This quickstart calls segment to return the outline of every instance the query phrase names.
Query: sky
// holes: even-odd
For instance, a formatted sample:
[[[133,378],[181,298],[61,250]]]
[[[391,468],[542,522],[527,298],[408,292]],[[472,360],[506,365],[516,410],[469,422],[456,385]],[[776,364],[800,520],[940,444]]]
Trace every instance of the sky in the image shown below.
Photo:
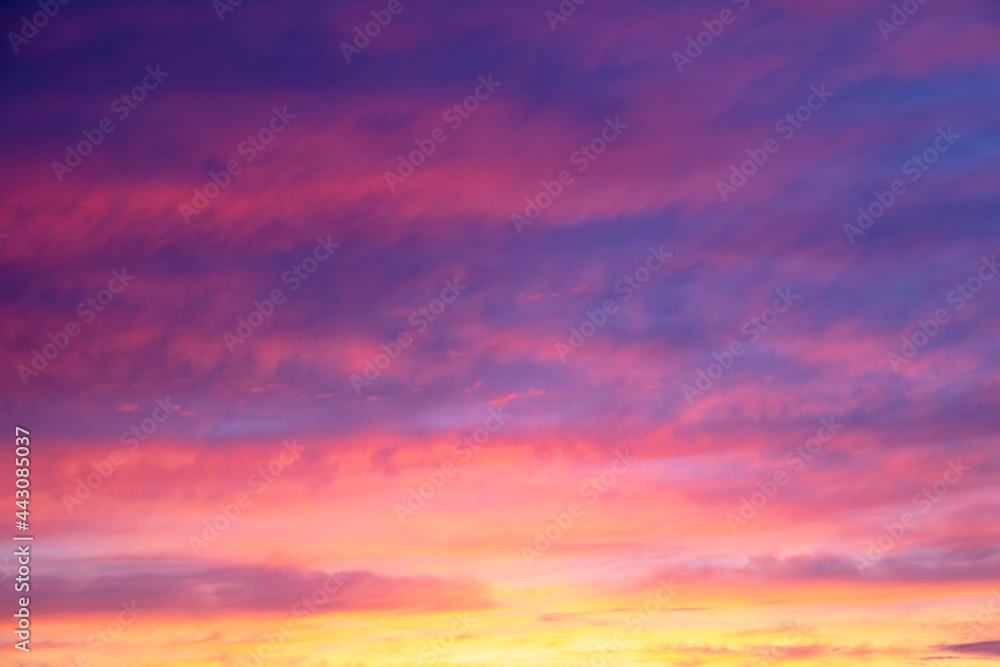
[[[444,0],[75,2],[16,0],[1,9],[0,339],[7,376],[1,386],[3,423],[30,431],[31,653],[16,649],[12,623],[0,636],[0,663],[21,666],[500,666],[988,666],[1000,660],[999,442],[1000,410],[998,163],[1000,144],[1000,7],[990,0],[808,3],[785,0],[461,3]],[[14,541],[0,550],[3,613],[16,611]],[[3,496],[14,501],[15,457],[3,457]]]

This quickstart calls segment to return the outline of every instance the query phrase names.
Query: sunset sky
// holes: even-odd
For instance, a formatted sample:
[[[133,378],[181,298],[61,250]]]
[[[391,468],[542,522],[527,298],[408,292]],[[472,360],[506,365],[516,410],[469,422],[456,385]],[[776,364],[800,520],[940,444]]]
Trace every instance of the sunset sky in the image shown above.
[[[0,342],[6,367],[1,410],[9,432],[0,485],[14,515],[14,425],[31,430],[32,652],[17,651],[10,621],[0,635],[0,665],[385,667],[411,665],[580,667],[851,666],[983,667],[1000,661],[1000,345],[1000,160],[1000,6],[990,0],[797,2],[793,0],[454,2],[444,0],[73,2],[17,0],[0,10],[6,44],[0,47],[3,206],[0,210]],[[15,609],[13,546],[0,547],[3,614]]]

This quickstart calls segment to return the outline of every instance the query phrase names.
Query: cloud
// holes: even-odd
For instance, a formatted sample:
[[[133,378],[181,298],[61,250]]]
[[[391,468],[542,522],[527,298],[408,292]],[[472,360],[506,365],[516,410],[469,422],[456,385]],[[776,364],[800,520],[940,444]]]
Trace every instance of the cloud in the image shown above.
[[[944,646],[939,648],[951,651],[973,655],[994,657],[1000,659],[1000,641],[985,641],[979,642]]]
[[[121,602],[134,600],[150,612],[169,615],[188,614],[209,616],[286,611],[304,597],[310,596],[330,580],[333,573],[287,567],[205,564],[182,561],[160,561],[138,559],[87,563],[91,575],[68,578],[58,575],[45,576],[45,585],[33,599],[47,615],[74,615],[106,612],[117,608]],[[488,586],[468,580],[419,577],[387,576],[368,571],[343,571],[340,575],[345,584],[324,606],[324,612],[335,613],[371,610],[422,613],[489,608],[494,604]]]

